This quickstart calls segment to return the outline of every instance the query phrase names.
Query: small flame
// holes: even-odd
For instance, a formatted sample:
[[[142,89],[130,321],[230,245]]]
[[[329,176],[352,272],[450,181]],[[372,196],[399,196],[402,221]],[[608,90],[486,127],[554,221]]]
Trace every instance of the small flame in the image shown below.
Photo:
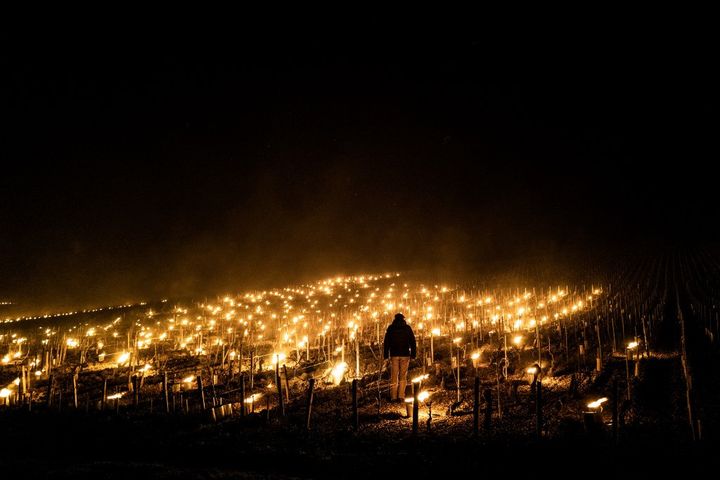
[[[423,402],[430,397],[430,392],[426,390],[424,390],[418,393],[418,401]],[[408,397],[404,399],[406,403],[414,403],[414,398],[412,397]]]
[[[117,363],[121,365],[122,364],[127,363],[130,358],[130,353],[126,352],[121,352],[118,357],[117,362]]]
[[[420,383],[420,382],[429,378],[429,374],[424,374],[413,378],[412,381],[412,383]]]
[[[608,397],[603,397],[587,404],[587,407],[591,409],[595,409],[599,408],[602,404],[608,401]]]
[[[341,362],[336,364],[331,371],[331,375],[335,384],[335,385],[339,385],[343,378],[348,366],[346,362]]]

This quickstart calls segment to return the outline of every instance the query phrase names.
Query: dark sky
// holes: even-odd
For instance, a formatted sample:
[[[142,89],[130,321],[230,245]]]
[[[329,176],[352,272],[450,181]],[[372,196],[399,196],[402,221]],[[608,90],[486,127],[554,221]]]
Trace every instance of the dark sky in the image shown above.
[[[197,295],[365,270],[481,271],[484,264],[520,258],[558,257],[564,252],[612,249],[639,242],[701,242],[713,239],[717,220],[716,177],[705,163],[717,161],[717,78],[707,44],[700,40],[669,37],[612,43],[603,38],[588,44],[567,38],[548,44],[531,39],[510,44],[507,38],[453,40],[425,38],[254,38],[219,43],[102,41],[55,42],[47,38],[4,55],[2,86],[2,174],[0,180],[0,297],[31,304],[119,301],[177,295]]]

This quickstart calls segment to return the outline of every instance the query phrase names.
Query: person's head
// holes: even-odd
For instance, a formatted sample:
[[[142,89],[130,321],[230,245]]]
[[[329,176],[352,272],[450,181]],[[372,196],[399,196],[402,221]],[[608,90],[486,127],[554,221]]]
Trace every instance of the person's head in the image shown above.
[[[405,323],[405,318],[403,314],[401,313],[397,313],[394,317],[393,323]]]

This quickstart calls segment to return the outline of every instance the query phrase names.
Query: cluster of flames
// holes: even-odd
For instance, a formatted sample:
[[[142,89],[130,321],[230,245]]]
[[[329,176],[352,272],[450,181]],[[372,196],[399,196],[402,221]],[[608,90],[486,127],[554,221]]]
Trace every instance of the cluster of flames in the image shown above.
[[[145,306],[135,308],[128,314],[99,324],[81,323],[63,327],[53,316],[47,316],[49,323],[32,332],[19,328],[23,323],[12,324],[18,331],[0,331],[0,365],[27,364],[37,377],[46,372],[46,351],[77,350],[85,351],[86,359],[116,366],[130,365],[147,370],[151,370],[159,352],[180,351],[189,354],[246,362],[252,350],[256,359],[264,358],[263,369],[274,369],[276,364],[322,359],[331,365],[326,373],[331,382],[339,384],[347,374],[361,375],[362,367],[353,347],[381,343],[384,331],[396,312],[402,312],[422,342],[437,337],[463,338],[491,333],[505,333],[516,346],[521,346],[528,335],[538,328],[588,309],[602,292],[600,288],[573,294],[568,287],[545,289],[538,293],[532,290],[506,289],[486,290],[473,287],[455,288],[404,281],[398,273],[330,278],[313,284],[289,288],[250,292],[217,298],[215,302],[170,306],[154,310]],[[475,361],[480,354],[476,351],[469,354]]]

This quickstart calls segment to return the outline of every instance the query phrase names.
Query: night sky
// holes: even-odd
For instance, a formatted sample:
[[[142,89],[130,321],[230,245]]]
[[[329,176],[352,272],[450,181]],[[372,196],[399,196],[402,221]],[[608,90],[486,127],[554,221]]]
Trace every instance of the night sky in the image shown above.
[[[715,240],[717,179],[706,164],[717,160],[717,78],[705,43],[693,40],[660,42],[650,37],[628,43],[599,40],[588,45],[567,39],[552,44],[530,41],[510,45],[505,38],[476,40],[394,39],[271,39],[254,37],[232,43],[164,42],[40,41],[4,55],[2,83],[2,173],[0,183],[0,298],[35,306],[93,304],[176,296],[196,296],[364,271],[410,270],[481,273],[485,265],[526,258],[558,258],[573,252],[614,251],[631,245],[705,243]]]

